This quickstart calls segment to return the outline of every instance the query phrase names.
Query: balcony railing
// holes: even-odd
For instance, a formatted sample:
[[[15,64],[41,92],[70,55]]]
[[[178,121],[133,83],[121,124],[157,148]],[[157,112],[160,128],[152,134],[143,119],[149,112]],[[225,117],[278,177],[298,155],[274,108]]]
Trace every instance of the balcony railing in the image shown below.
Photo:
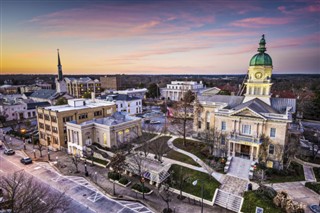
[[[262,142],[260,137],[256,137],[250,136],[240,135],[236,133],[233,133],[228,139],[236,142],[253,143],[257,144],[261,144]]]

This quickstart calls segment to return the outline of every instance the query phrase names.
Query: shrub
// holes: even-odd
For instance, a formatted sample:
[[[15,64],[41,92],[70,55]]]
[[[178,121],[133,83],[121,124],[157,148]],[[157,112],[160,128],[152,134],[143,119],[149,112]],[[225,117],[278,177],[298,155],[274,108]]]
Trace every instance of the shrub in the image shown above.
[[[115,172],[109,172],[108,174],[108,178],[114,180],[119,180],[120,178],[120,174]]]
[[[129,181],[126,177],[122,177],[119,179],[119,183],[123,184],[124,185],[125,185],[129,183]]]
[[[320,183],[308,182],[306,182],[305,185],[305,187],[309,188],[319,194],[320,194]]]
[[[145,186],[143,188],[142,184],[137,183],[133,185],[132,188],[133,189],[139,191],[139,192],[143,192],[143,190],[145,194],[146,193],[150,192],[150,189],[149,188]]]

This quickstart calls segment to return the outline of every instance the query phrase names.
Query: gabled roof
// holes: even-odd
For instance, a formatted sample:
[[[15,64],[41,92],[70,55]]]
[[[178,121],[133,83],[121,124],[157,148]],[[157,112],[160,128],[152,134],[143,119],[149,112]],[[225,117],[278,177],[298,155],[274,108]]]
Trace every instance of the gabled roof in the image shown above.
[[[51,106],[49,102],[36,102],[32,103],[27,103],[27,108],[28,110],[32,109],[36,109],[38,107],[44,107]]]
[[[256,98],[241,104],[235,107],[234,108],[235,111],[239,111],[243,109],[247,108],[257,113],[275,113],[279,114],[279,112],[275,109],[267,104],[261,100],[257,98]]]
[[[53,90],[42,89],[38,90],[34,92],[29,96],[31,97],[44,99],[48,99],[56,93],[56,91],[54,90]]]

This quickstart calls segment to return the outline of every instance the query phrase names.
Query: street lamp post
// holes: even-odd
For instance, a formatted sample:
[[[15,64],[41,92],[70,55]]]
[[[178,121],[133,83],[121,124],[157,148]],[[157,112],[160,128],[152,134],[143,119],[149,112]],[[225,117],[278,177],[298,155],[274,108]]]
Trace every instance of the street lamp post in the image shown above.
[[[36,158],[36,152],[34,148],[33,150],[34,158]]]
[[[204,185],[203,180],[200,180],[199,181],[201,181],[201,201],[202,199],[201,204],[201,213],[203,213],[203,189]],[[198,181],[198,178],[197,180],[193,181],[192,183],[194,186],[197,185]]]
[[[97,172],[93,173],[95,174],[95,179],[94,177],[95,180],[96,185],[97,183]]]
[[[89,174],[88,173],[87,167],[86,158],[85,159],[85,164],[84,162],[85,171],[85,175],[87,178]]]
[[[142,186],[143,199],[145,199],[144,190],[144,184],[145,180],[144,177],[141,177],[140,182],[141,180]]]
[[[23,138],[24,150],[26,150],[26,142],[25,138]]]
[[[50,150],[48,150],[48,161],[50,161]]]

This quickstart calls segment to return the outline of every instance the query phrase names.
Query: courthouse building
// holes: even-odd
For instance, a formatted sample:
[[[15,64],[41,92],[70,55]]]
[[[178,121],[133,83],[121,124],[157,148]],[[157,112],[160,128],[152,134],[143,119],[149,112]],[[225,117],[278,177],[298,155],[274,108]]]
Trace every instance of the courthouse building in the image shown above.
[[[264,35],[262,37],[259,44],[258,53],[253,56],[249,64],[249,68],[245,83],[246,89],[244,96],[228,96],[222,95],[202,96],[201,94],[195,104],[194,129],[200,137],[204,137],[208,131],[215,131],[226,136],[218,144],[219,148],[214,154],[218,155],[237,156],[247,158],[253,160],[259,160],[260,153],[262,146],[262,136],[269,137],[271,142],[267,146],[267,166],[272,167],[281,168],[283,150],[288,141],[288,130],[292,119],[292,115],[296,109],[296,99],[280,98],[271,98],[271,88],[272,84],[271,79],[273,66],[271,57],[266,52]]]
[[[183,97],[185,93],[189,90],[190,90],[195,93],[197,93],[204,89],[205,88],[201,80],[199,83],[195,81],[171,81],[171,84],[167,84],[167,86],[166,88],[162,88],[160,89],[161,95],[161,97],[167,99],[167,100],[180,101]]]

